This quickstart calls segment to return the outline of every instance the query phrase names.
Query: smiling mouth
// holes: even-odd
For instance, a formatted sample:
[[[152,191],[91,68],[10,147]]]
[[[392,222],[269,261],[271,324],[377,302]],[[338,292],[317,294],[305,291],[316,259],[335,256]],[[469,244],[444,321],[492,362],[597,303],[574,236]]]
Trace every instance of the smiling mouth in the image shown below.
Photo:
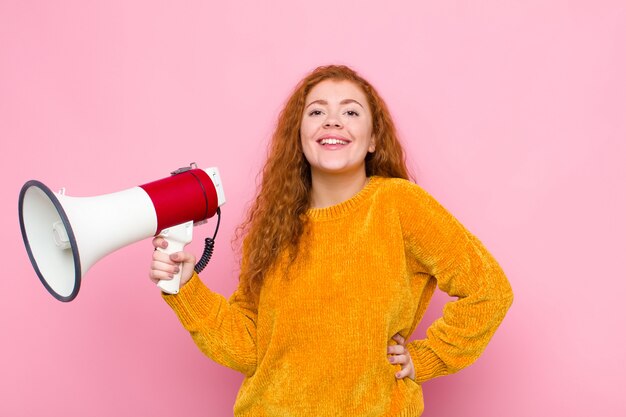
[[[318,143],[323,146],[326,145],[346,145],[350,143],[350,141],[342,139],[334,138],[323,138],[319,140],[318,139]]]

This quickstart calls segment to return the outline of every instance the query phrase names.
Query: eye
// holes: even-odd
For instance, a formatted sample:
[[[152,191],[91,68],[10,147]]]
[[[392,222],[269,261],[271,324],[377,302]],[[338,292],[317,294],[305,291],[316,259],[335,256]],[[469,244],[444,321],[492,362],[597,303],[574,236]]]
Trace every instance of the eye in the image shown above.
[[[321,110],[313,110],[308,113],[309,116],[315,116],[323,114]]]
[[[349,110],[344,113],[348,115],[349,116],[359,116],[359,113],[353,110]]]

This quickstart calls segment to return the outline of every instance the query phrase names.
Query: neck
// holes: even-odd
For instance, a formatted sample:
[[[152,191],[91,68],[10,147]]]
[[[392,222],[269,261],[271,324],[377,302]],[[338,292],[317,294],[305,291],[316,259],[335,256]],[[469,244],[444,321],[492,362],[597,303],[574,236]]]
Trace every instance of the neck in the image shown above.
[[[339,204],[349,199],[358,193],[364,187],[368,180],[364,170],[355,173],[337,174],[329,174],[321,172],[312,172],[312,185],[310,203],[310,208],[324,208]]]

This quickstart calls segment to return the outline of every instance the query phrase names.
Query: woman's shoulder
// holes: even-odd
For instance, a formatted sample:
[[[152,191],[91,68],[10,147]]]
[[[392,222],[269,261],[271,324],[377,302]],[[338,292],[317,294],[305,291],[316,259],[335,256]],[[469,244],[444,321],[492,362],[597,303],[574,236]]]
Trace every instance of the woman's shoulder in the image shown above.
[[[391,195],[401,199],[406,198],[418,197],[421,195],[428,194],[421,186],[407,179],[402,178],[382,177],[374,177],[379,184],[379,192],[383,193],[386,196]]]
[[[443,208],[439,202],[425,189],[416,183],[406,179],[400,178],[385,178],[379,177],[379,183],[377,199],[388,207],[393,207],[400,212],[406,212],[414,214],[417,209],[421,212],[428,211],[437,211]]]

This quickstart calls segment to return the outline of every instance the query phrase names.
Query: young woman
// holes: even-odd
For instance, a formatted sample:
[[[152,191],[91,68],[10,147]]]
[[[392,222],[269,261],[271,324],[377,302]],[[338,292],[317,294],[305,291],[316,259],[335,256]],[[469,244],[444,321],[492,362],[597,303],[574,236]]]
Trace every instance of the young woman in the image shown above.
[[[182,288],[178,295],[162,295],[203,352],[216,362],[246,375],[234,406],[234,416],[420,416],[423,410],[422,382],[457,371],[472,364],[485,348],[513,301],[512,289],[500,266],[478,239],[421,187],[409,181],[403,152],[387,107],[372,85],[346,66],[320,66],[299,83],[280,115],[272,140],[259,191],[241,229],[244,237],[239,287],[228,300],[207,288],[193,271],[195,260],[193,254],[182,252],[169,256],[155,250],[150,275],[151,280],[169,279],[182,261]],[[436,286],[458,300],[446,304],[442,317],[429,326],[426,339],[406,342],[421,320]],[[164,247],[167,242],[156,237],[154,247]]]

